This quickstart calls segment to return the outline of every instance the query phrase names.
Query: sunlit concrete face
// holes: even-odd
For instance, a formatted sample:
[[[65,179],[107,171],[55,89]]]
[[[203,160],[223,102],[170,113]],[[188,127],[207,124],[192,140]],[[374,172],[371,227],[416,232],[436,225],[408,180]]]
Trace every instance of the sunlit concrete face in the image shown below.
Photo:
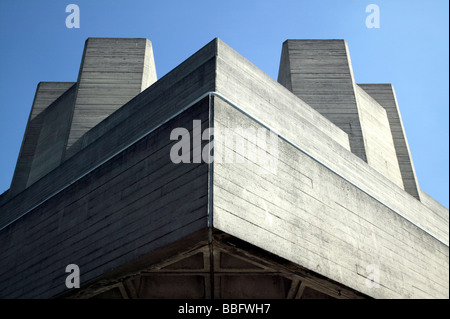
[[[155,69],[148,39],[139,39],[132,50],[138,59],[121,64],[131,39],[108,39],[106,48],[96,50],[91,38],[86,45],[80,73],[90,71],[88,55],[95,55],[93,78],[81,73],[76,83],[55,84],[55,91],[41,91],[52,84],[39,86],[28,126],[11,189],[0,197],[0,266],[1,298],[409,298],[448,298],[448,211],[422,192],[418,190],[406,141],[392,88],[354,84],[347,45],[341,40],[328,42],[295,40],[295,49],[283,50],[279,79],[284,86],[272,79],[219,39],[215,39],[158,81],[150,75]],[[308,74],[318,72],[324,78],[328,62],[316,54],[313,68],[308,57],[319,46],[324,57],[330,52],[339,57],[335,71],[344,70],[346,80],[345,98],[351,98],[352,117],[346,120],[361,133],[354,134],[312,105],[330,98],[330,88],[309,82],[310,90],[305,101],[295,86],[306,81],[302,60],[308,60]],[[274,137],[273,146],[263,150],[271,165],[249,160],[248,148],[262,149],[257,140],[244,134],[240,137],[246,148],[222,145],[245,162],[196,160],[193,154],[226,140],[228,129],[250,129]],[[116,101],[114,94],[108,95],[109,85],[118,85],[130,68],[141,80],[129,82],[137,92],[126,96],[111,109],[98,101]],[[82,101],[83,116],[100,111],[103,119],[87,127],[75,140],[72,131],[81,113],[74,112]],[[181,142],[172,136],[177,129],[189,135],[189,161],[174,161],[172,149]],[[80,270],[81,288],[67,289],[65,268],[68,264],[77,264]],[[102,87],[105,91],[93,89],[87,96],[81,88],[85,79],[91,88]],[[329,106],[330,113],[341,112],[340,119],[347,117],[337,104]],[[112,81],[97,69],[103,65],[112,71]],[[213,128],[214,136],[194,137]]]
[[[399,148],[395,148],[388,116],[385,109],[377,101],[358,85],[355,82],[347,43],[343,40],[287,40],[283,45],[278,81],[313,108],[348,134],[352,152],[378,171],[387,177],[401,188],[404,188],[402,177],[396,152]],[[389,116],[393,119],[395,115],[389,111]],[[405,132],[397,133],[403,136]],[[399,139],[405,139],[399,135]]]

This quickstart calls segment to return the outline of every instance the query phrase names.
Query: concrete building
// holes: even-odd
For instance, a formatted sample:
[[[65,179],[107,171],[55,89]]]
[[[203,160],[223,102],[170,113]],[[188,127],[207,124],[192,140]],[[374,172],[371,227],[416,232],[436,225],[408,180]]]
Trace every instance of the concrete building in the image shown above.
[[[213,40],[162,78],[157,80],[151,42],[145,39],[89,38],[86,42],[77,82],[43,82],[38,85],[10,189],[0,196],[0,298],[7,298],[449,298],[449,212],[419,188],[393,85],[389,84],[356,84],[347,45],[344,40],[287,40],[282,47],[278,83],[219,39]],[[79,269],[80,288],[67,287],[67,265],[76,265]],[[233,160],[218,160],[222,154],[231,154]],[[254,154],[263,154],[267,162],[255,160]],[[174,156],[183,156],[183,162],[174,161]],[[243,132],[259,132],[254,137]]]

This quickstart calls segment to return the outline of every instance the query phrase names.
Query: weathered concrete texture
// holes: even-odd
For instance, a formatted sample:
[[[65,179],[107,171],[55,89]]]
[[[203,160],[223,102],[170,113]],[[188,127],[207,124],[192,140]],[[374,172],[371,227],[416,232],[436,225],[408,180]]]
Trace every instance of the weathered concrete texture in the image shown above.
[[[269,76],[259,69],[222,41],[218,40],[216,91],[242,106],[249,112],[274,128],[275,131],[295,140],[299,139],[308,144],[312,148],[329,147],[330,140],[347,150],[351,150],[348,135],[337,126],[305,103],[289,91],[281,86]]]
[[[70,290],[57,297],[64,298],[125,299],[170,298],[193,299],[252,299],[256,298],[261,299],[312,299],[359,299],[368,297],[364,295],[312,272],[248,243],[216,230],[209,232],[204,229],[146,255],[131,263],[124,265],[85,285],[80,289]]]
[[[81,280],[82,284],[111,270],[134,260],[148,253],[207,227],[208,195],[208,167],[205,163],[177,165],[171,162],[170,151],[175,142],[170,139],[171,130],[178,127],[192,128],[192,118],[202,120],[203,130],[209,125],[209,98],[207,97],[190,109],[173,119],[44,203],[22,218],[0,232],[0,298],[50,298],[65,291],[65,267],[70,264],[77,264],[82,272]]]
[[[39,85],[36,94],[15,172],[11,186],[10,196],[17,194],[55,168],[64,160],[76,153],[82,148],[81,136],[90,129],[131,99],[147,88],[157,80],[151,41],[143,39],[89,38],[86,43],[79,75],[78,82],[44,82]],[[63,95],[71,87],[70,91]],[[49,108],[52,103],[56,104]]]
[[[404,187],[396,152],[394,145],[388,118],[384,108],[360,87],[356,84],[355,91],[358,104],[359,117],[363,133],[364,142],[368,164],[385,176],[401,188],[404,189]]]
[[[65,159],[70,157],[81,149],[81,145],[77,142],[81,136],[156,81],[156,72],[150,40],[144,39],[91,38],[86,41],[77,84],[77,93]]]
[[[64,187],[127,145],[147,132],[153,127],[158,125],[206,92],[214,91],[215,85],[215,75],[217,46],[215,39],[162,78],[149,88],[130,101],[82,137],[84,147],[74,156],[64,161],[61,165],[19,194],[0,206],[0,225],[6,225],[58,190]]]
[[[375,298],[448,298],[449,268],[448,262],[449,252],[448,247],[341,177],[328,168],[280,138],[278,144],[277,169],[274,173],[268,167],[256,162],[248,161],[244,164],[231,164],[214,162],[213,194],[214,212],[213,226],[218,229],[352,288]],[[219,98],[214,98],[214,132],[224,132],[225,127],[261,127],[258,123]],[[370,279],[379,269],[379,286],[375,289]],[[234,149],[238,156],[247,157],[242,149]],[[215,135],[215,143],[225,139],[224,135]],[[253,142],[247,138],[247,143]]]
[[[38,175],[45,174],[23,191],[10,198],[0,197],[0,297],[52,297],[65,291],[65,266],[74,262],[83,270],[82,283],[92,282],[119,268],[170,244],[211,227],[286,259],[303,269],[308,269],[337,283],[377,298],[448,298],[448,245],[449,227],[448,212],[422,193],[423,204],[393,182],[393,171],[373,168],[383,162],[368,163],[351,152],[348,135],[324,116],[261,71],[219,39],[215,39],[184,62],[78,138],[77,153],[47,173],[41,159],[36,161]],[[269,128],[278,133],[278,150],[269,157],[276,166],[267,168],[264,163],[230,164],[174,164],[170,158],[171,141],[169,135],[173,128],[184,127],[191,130],[193,119],[202,119],[202,130],[213,122],[215,130],[214,140],[219,143],[224,128]],[[381,126],[382,139],[368,134],[366,145],[380,148],[392,167],[393,141],[389,140],[386,113],[366,92],[356,87],[362,110],[358,109],[363,130],[372,130],[371,126]],[[313,292],[290,282],[276,277],[276,294],[313,296]],[[136,291],[144,296],[155,296],[153,287],[167,287],[157,278],[134,282]],[[45,157],[53,142],[61,141],[48,130],[40,129],[43,133],[34,142]],[[225,290],[217,291],[217,296],[231,296],[227,291],[240,283],[215,276]],[[48,107],[48,123],[54,122],[59,112],[52,113],[61,98]],[[379,288],[374,288],[370,280],[375,268],[379,270]],[[249,155],[236,147],[233,152],[239,159]],[[199,289],[205,287],[189,281]]]
[[[71,116],[71,110],[73,93],[74,82],[40,82],[37,88],[34,99],[16,166],[10,189],[10,196],[20,192],[35,181],[38,176],[42,176],[47,172],[58,165],[63,151],[65,147],[65,139],[68,135],[65,131],[69,126],[67,115]],[[70,88],[71,92],[67,92]]]
[[[449,241],[449,223],[442,223],[442,219],[432,213],[430,209],[417,200],[377,170],[356,156],[343,146],[335,136],[325,129],[342,131],[292,94],[223,42],[218,39],[218,54],[217,63],[216,90],[232,101],[259,121],[264,123],[277,133],[298,146],[305,152],[383,204],[423,229],[447,245]]]
[[[420,195],[421,201],[426,207],[430,209],[432,213],[438,221],[440,219],[442,224],[444,225],[448,225],[449,223],[449,212],[448,208],[447,208],[438,202],[433,198],[425,192],[422,190],[420,190]]]
[[[374,98],[386,110],[393,139],[405,191],[420,200],[419,185],[417,179],[404,128],[394,89],[391,84],[357,84],[361,88]]]
[[[278,81],[305,102],[319,112],[349,135],[350,144],[352,152],[362,159],[367,161],[355,92],[355,84],[346,42],[342,40],[287,40],[283,44]]]
[[[344,40],[287,40],[283,44],[278,81],[320,113],[338,126],[349,135],[351,151],[403,189],[403,184],[395,149],[392,144],[393,139],[385,112],[377,102],[355,84],[350,57],[347,44]]]

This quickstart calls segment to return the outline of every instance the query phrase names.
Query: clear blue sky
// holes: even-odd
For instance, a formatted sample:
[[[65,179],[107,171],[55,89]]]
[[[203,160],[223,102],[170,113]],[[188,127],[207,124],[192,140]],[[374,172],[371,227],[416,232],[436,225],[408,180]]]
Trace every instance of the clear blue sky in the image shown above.
[[[257,0],[189,1],[79,0],[66,1],[46,0],[35,1],[15,0],[0,0],[0,193],[8,189],[11,181],[37,84],[41,81],[76,81],[85,39],[89,37],[144,37],[152,40],[157,70],[159,79],[215,37],[220,38],[273,78],[277,77],[282,42],[287,39],[346,39],[349,45],[356,83],[393,83],[395,88],[420,187],[444,205],[449,206],[449,7],[448,0],[387,0],[313,0],[271,1]],[[80,29],[67,29],[65,23],[67,15],[65,8],[72,2],[80,7]],[[365,22],[367,15],[364,8],[372,2],[380,7],[380,28],[367,28]]]

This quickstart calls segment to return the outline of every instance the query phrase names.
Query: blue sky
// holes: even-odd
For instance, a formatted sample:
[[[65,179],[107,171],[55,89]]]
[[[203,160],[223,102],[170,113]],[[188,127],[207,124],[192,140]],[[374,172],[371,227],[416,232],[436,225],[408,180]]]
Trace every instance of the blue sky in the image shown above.
[[[145,37],[152,41],[158,77],[160,78],[214,38],[220,38],[273,78],[277,78],[282,42],[287,39],[344,39],[348,42],[356,83],[393,83],[395,88],[420,187],[445,206],[449,207],[449,6],[448,0],[387,0],[333,0],[249,1],[243,0],[213,1],[149,1],[121,0],[109,1],[91,0],[53,1],[0,0],[0,193],[8,189],[11,181],[37,84],[41,81],[76,81],[85,40],[89,37]],[[68,29],[65,24],[66,16],[65,8],[72,2],[80,7],[80,29]],[[365,7],[372,3],[380,7],[380,28],[367,28]]]

